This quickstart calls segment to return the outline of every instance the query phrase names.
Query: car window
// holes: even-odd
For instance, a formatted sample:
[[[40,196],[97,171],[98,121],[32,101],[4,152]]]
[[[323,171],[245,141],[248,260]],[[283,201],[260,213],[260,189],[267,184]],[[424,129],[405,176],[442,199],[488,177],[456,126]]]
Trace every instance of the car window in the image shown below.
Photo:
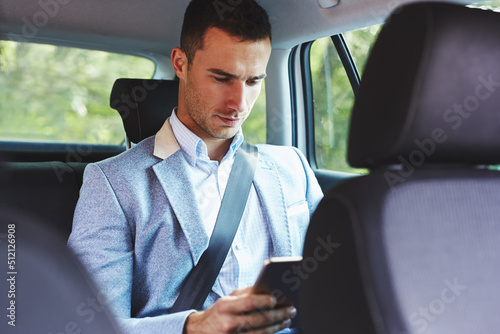
[[[242,129],[244,136],[245,141],[253,144],[257,144],[266,143],[266,99],[265,84],[265,80],[263,80],[262,83],[261,93],[257,99],[249,116],[242,125]]]
[[[151,60],[140,57],[98,51],[39,44],[8,41],[0,41],[0,140],[15,141],[72,142],[79,143],[119,145],[124,141],[124,130],[118,113],[109,107],[109,98],[112,86],[115,80],[122,77],[137,78],[152,78],[156,66]]]
[[[96,144],[122,144],[124,137],[123,126],[119,116],[109,105],[109,95],[114,81],[118,78],[152,78],[156,66],[152,61],[140,57],[103,52],[38,44],[7,41],[0,41],[0,102],[0,140],[22,141],[70,142]],[[265,86],[263,82],[261,93],[249,117],[243,125],[245,139],[252,143],[266,143],[266,117]]]
[[[469,5],[467,6],[469,7],[476,8],[480,8],[500,12],[500,0],[490,0],[488,1],[476,2]]]
[[[310,54],[310,62],[313,93],[314,115],[315,153],[317,168],[356,173],[365,172],[361,169],[354,169],[347,164],[346,157],[347,138],[348,134],[350,113],[354,102],[354,93],[345,69],[330,37],[326,37],[313,42]],[[359,72],[361,73],[369,54],[372,45],[380,29],[380,24],[344,34],[344,38]]]

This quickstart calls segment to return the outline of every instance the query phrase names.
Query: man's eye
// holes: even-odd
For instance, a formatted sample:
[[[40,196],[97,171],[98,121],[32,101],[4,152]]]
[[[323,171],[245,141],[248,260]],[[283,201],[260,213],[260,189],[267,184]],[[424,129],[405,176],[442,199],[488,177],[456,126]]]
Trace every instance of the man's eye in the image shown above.
[[[248,80],[247,83],[249,86],[254,86],[258,84],[259,82],[259,80]]]
[[[224,77],[214,77],[217,82],[219,82],[223,83],[228,82],[229,79]]]

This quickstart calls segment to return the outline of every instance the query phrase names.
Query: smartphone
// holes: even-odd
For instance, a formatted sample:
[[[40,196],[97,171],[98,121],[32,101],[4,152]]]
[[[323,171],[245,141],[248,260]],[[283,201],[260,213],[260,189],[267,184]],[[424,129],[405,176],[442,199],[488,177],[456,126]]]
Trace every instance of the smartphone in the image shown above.
[[[254,293],[261,294],[271,294],[277,299],[277,307],[281,307],[293,305],[299,314],[300,310],[298,295],[300,284],[300,278],[297,274],[301,267],[302,256],[295,256],[293,257],[274,257],[266,260],[253,288]],[[296,316],[292,322],[292,328],[299,328],[298,316]]]

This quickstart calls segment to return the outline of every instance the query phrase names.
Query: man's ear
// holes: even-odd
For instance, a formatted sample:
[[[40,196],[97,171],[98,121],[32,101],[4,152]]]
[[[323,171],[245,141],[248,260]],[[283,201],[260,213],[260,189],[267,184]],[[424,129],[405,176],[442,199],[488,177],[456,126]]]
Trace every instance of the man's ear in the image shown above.
[[[187,75],[188,63],[187,57],[184,51],[183,51],[178,47],[174,47],[171,53],[171,58],[173,67],[176,74],[179,78],[180,79],[185,79],[186,75]]]

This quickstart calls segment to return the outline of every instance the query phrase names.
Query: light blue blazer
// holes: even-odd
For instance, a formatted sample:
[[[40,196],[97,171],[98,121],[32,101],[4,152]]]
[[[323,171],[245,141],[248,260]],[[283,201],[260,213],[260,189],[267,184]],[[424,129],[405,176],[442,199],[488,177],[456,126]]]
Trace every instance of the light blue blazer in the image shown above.
[[[68,244],[88,269],[100,289],[100,303],[109,303],[127,333],[182,333],[185,320],[192,311],[169,314],[183,281],[208,246],[209,238],[201,224],[202,213],[197,209],[193,186],[186,168],[187,163],[167,120],[158,134],[145,140],[121,155],[88,166],[85,171],[83,184],[74,217],[73,228]],[[303,242],[310,217],[323,195],[315,177],[303,155],[296,148],[266,145],[259,145],[259,160],[253,183],[262,204],[264,215],[268,223],[273,246],[273,256],[301,255]],[[222,293],[217,282],[203,307],[211,306]],[[154,141],[163,141],[162,150]]]

